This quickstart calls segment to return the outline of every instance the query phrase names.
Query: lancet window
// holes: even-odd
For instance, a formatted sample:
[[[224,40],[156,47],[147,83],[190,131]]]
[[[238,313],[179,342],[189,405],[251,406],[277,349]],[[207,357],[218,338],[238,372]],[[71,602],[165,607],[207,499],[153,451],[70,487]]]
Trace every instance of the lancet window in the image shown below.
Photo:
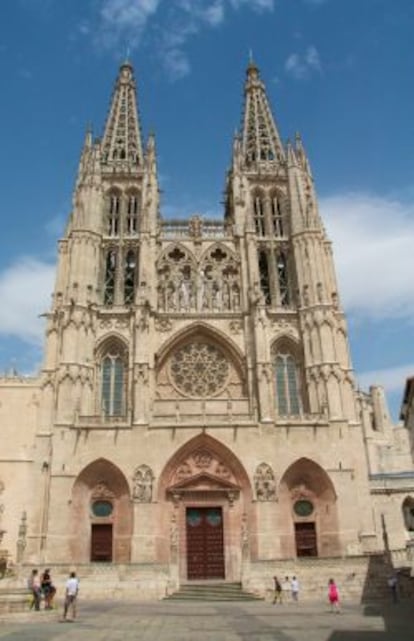
[[[288,263],[287,254],[283,251],[277,251],[275,256],[279,290],[280,301],[281,307],[287,307],[291,304],[290,297],[289,280]]]
[[[138,221],[140,210],[140,196],[139,192],[129,193],[127,203],[126,227],[125,231],[126,235],[135,235],[138,231]]]
[[[259,251],[258,256],[259,272],[260,284],[260,288],[266,304],[270,304],[271,301],[269,270],[268,257],[266,251]]]
[[[272,219],[273,233],[275,237],[283,237],[285,233],[285,223],[283,214],[283,210],[280,197],[278,194],[272,194],[271,199],[271,213]]]
[[[109,416],[123,416],[126,412],[127,363],[127,352],[123,345],[117,341],[111,341],[103,351],[100,363],[101,375],[101,408],[104,415]]]
[[[262,237],[266,235],[265,218],[265,214],[264,199],[260,193],[253,194],[254,223],[255,225],[255,231],[257,235]]]
[[[108,196],[108,236],[118,236],[120,229],[121,198],[119,193],[115,192],[111,192]]]
[[[135,251],[131,249],[127,251],[125,258],[124,269],[124,303],[127,305],[133,304],[134,300],[135,292],[135,288],[137,268],[137,256]]]
[[[114,305],[115,301],[115,286],[116,282],[117,262],[117,253],[115,249],[111,249],[106,253],[105,266],[104,291],[104,305],[110,306]]]
[[[277,409],[279,416],[300,415],[302,408],[300,382],[300,369],[297,357],[293,350],[290,350],[288,345],[280,345],[274,352],[274,368],[275,390]]]

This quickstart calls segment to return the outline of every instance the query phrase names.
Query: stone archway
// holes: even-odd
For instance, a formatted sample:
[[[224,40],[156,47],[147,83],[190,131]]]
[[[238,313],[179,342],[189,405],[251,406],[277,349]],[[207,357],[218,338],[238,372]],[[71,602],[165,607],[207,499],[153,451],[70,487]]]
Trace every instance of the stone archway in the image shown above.
[[[255,530],[252,506],[252,489],[246,472],[237,457],[224,445],[210,436],[202,434],[189,441],[179,449],[166,465],[161,475],[158,487],[159,519],[160,534],[158,549],[158,558],[161,562],[169,564],[171,580],[175,585],[188,580],[221,579],[228,581],[241,581],[243,564],[251,555],[255,556],[256,545],[248,533]],[[193,528],[205,528],[196,532]]]
[[[72,491],[71,516],[71,541],[70,545],[71,559],[76,563],[86,563],[92,561],[103,561],[119,563],[130,562],[132,528],[133,528],[129,486],[125,477],[119,468],[106,459],[97,459],[82,470],[75,481]]]
[[[290,466],[285,472],[280,482],[280,488],[279,499],[281,519],[281,548],[283,557],[300,556],[335,556],[341,553],[339,533],[336,493],[331,479],[323,468],[315,462],[306,458],[301,458]]]

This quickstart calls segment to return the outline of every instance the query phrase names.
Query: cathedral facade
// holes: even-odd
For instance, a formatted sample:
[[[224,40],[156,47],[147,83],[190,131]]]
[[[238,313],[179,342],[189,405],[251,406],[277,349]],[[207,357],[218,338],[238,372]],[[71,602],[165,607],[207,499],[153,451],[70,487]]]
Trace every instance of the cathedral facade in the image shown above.
[[[337,285],[331,245],[321,220],[308,158],[300,138],[283,146],[257,66],[251,61],[246,73],[242,127],[234,139],[230,169],[227,173],[223,220],[213,220],[196,215],[186,220],[162,219],[154,136],[143,145],[133,69],[128,61],[119,70],[102,139],[96,140],[87,132],[79,164],[71,213],[59,249],[56,285],[47,319],[44,366],[37,378],[9,377],[0,380],[0,421],[2,436],[0,456],[1,548],[18,564],[116,564],[150,569],[160,590],[194,580],[254,581],[258,587],[268,581],[268,568],[284,560],[358,558],[385,550],[405,559],[413,524],[414,470],[407,429],[392,426],[382,389],[373,387],[367,395],[358,390],[352,369],[346,322]]]

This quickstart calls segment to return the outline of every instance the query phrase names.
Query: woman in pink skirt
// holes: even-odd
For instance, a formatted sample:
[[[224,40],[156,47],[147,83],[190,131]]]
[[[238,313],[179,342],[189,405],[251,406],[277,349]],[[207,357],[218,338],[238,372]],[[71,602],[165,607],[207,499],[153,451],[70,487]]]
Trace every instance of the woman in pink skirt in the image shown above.
[[[335,583],[334,579],[331,578],[329,581],[328,588],[328,598],[331,605],[331,610],[332,612],[336,611],[338,614],[340,611],[339,598],[339,594],[338,589]]]

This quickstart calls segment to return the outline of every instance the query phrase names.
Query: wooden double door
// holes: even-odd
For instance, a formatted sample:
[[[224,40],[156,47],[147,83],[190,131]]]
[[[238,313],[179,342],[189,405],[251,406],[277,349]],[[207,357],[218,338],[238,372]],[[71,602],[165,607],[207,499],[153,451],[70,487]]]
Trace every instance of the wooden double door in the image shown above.
[[[187,578],[192,580],[225,579],[224,543],[223,530],[223,516],[221,507],[187,507],[186,512]]]
[[[113,559],[113,528],[112,524],[92,524],[91,539],[91,562],[111,562]]]
[[[315,523],[313,522],[304,522],[302,523],[295,523],[295,532],[296,550],[297,556],[303,557],[304,556],[318,556],[317,545],[317,539]]]

